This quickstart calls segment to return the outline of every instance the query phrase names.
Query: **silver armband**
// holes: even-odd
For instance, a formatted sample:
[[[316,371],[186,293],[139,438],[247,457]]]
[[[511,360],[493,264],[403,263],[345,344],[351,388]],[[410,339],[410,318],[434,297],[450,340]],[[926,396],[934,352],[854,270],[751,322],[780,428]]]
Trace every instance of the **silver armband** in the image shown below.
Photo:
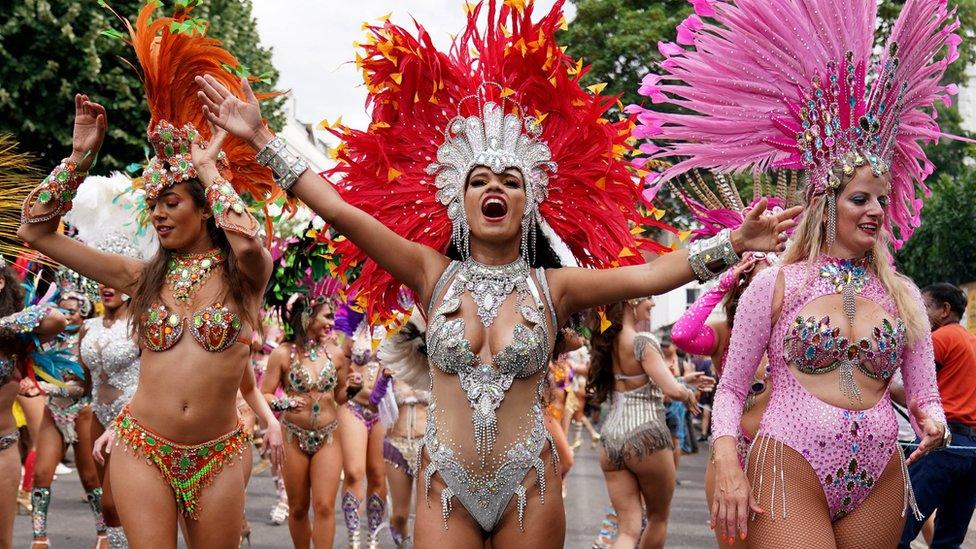
[[[697,278],[703,282],[714,278],[741,260],[740,256],[734,251],[731,241],[731,230],[724,229],[714,237],[694,242],[689,245],[689,263]]]
[[[290,149],[282,138],[276,136],[270,141],[257,153],[256,160],[260,165],[268,167],[272,170],[276,184],[284,191],[288,191],[309,167],[307,162]]]

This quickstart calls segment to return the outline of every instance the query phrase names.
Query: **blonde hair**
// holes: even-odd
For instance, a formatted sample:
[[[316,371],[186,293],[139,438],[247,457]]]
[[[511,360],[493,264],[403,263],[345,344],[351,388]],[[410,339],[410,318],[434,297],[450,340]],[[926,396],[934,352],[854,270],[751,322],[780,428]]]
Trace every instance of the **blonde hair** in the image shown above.
[[[908,341],[913,343],[928,337],[930,327],[926,316],[920,307],[916,296],[917,290],[912,280],[897,272],[893,266],[890,240],[886,231],[881,231],[871,251],[872,260],[870,266],[883,286],[890,294],[895,302],[899,314],[906,326]],[[825,239],[825,221],[827,213],[827,201],[825,193],[804,200],[804,213],[792,237],[791,242],[782,258],[783,265],[805,261],[813,265],[820,257]],[[842,171],[838,174],[842,183],[835,193],[838,198],[848,183],[858,174],[857,170],[851,177],[845,176]],[[871,169],[868,165],[858,170]]]

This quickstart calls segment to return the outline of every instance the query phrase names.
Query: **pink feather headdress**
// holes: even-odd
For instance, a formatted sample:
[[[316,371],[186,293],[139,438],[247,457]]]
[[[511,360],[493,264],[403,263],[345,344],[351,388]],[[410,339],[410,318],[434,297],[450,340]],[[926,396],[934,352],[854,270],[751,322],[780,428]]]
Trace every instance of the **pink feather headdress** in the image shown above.
[[[877,64],[872,59],[877,11],[876,0],[694,0],[695,13],[679,26],[678,41],[693,48],[687,49],[673,43],[659,43],[665,76],[647,75],[640,91],[655,104],[668,103],[685,108],[692,114],[669,113],[633,106],[627,111],[639,115],[634,137],[660,140],[664,148],[644,147],[654,158],[675,156],[682,159],[664,173],[661,182],[698,167],[722,172],[766,171],[772,168],[805,169],[809,177],[808,195],[827,193],[829,200],[840,183],[837,173],[852,174],[856,166],[869,164],[877,175],[890,171],[892,186],[886,228],[898,248],[920,223],[921,200],[916,194],[916,184],[928,195],[924,180],[934,169],[919,144],[943,136],[935,119],[934,106],[938,100],[948,105],[957,87],[940,84],[947,66],[957,58],[959,22],[945,0],[907,0]],[[946,46],[945,56],[935,59]]]

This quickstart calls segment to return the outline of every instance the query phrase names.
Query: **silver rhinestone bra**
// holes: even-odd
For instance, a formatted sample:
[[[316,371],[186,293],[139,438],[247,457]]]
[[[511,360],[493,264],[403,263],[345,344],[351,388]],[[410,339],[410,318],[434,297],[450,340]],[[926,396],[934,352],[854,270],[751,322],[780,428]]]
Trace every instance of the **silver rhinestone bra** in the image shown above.
[[[140,350],[130,336],[128,320],[117,320],[109,327],[105,327],[101,317],[85,320],[86,335],[81,341],[80,350],[81,357],[92,373],[92,408],[101,423],[107,427],[121,409],[132,397],[137,387],[140,367]],[[109,385],[122,393],[110,402],[104,402],[100,395],[103,385]]]

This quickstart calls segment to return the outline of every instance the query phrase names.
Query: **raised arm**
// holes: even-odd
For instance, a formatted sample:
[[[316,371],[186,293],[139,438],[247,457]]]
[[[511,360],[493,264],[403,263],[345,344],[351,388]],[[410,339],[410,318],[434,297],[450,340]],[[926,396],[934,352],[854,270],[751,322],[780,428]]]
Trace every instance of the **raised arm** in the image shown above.
[[[724,298],[735,283],[737,268],[726,272],[721,278],[719,283],[697,299],[694,303],[675,323],[671,332],[672,340],[675,345],[687,353],[710,356],[715,354],[719,343],[716,331],[707,323],[707,319],[713,310]]]
[[[419,295],[424,303],[428,301],[437,278],[449,262],[447,258],[433,249],[405,239],[365,212],[345,202],[329,181],[306,168],[288,190],[332,226],[361,249],[372,259]],[[201,88],[199,95],[206,117],[215,125],[248,142],[257,150],[261,150],[276,137],[264,124],[259,105],[246,79],[242,79],[247,101],[243,101],[232,94],[211,76],[207,75],[196,79]]]
[[[25,200],[18,236],[33,248],[61,264],[85,276],[130,295],[134,292],[143,264],[138,260],[97,250],[57,232],[61,217],[69,210],[75,192],[82,182],[100,150],[106,130],[106,116],[104,107],[90,100],[87,96],[79,94],[75,96],[75,117],[71,155],[60,164]]]
[[[34,334],[43,341],[52,339],[63,331],[67,324],[67,320],[61,312],[51,305],[34,305],[7,316],[0,318],[0,335]]]
[[[697,407],[694,391],[678,382],[666,364],[658,341],[651,334],[643,333],[638,333],[634,341],[634,348],[635,356],[644,371],[653,382],[661,388],[665,396],[670,399],[684,402],[693,408]]]
[[[224,232],[233,251],[238,269],[250,283],[251,287],[261,294],[270,277],[272,268],[272,259],[269,251],[263,246],[258,237],[258,224],[230,183],[221,176],[217,166],[220,152],[227,134],[226,130],[215,128],[211,125],[211,143],[203,143],[199,138],[191,144],[191,159],[199,179],[206,190],[206,198],[217,226]]]
[[[610,303],[665,293],[694,280],[696,275],[691,266],[689,250],[683,249],[662,256],[647,264],[606,269],[584,269],[576,268],[554,269],[549,279],[561,322],[574,312]],[[768,203],[764,197],[746,216],[744,224],[730,234],[730,243],[736,255],[740,256],[746,251],[783,251],[786,239],[786,230],[795,225],[794,217],[803,210],[798,206],[773,215],[762,215]]]

